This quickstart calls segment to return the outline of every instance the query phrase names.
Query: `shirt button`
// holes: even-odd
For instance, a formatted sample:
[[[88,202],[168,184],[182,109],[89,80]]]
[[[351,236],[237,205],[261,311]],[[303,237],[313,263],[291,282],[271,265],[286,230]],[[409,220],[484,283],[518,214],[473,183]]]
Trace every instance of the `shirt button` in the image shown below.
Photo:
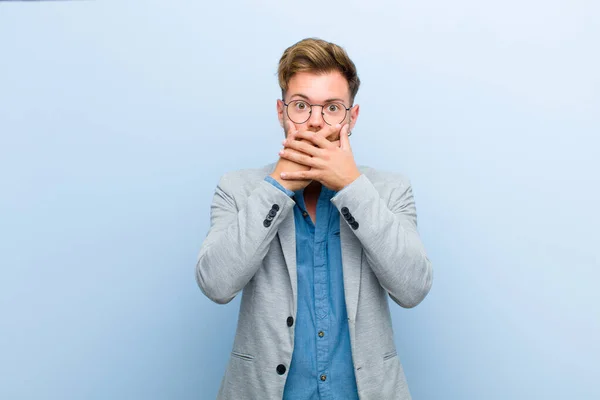
[[[323,331],[319,331],[318,334],[319,337],[323,337],[324,336],[324,332]]]
[[[308,215],[309,214],[305,211],[302,213],[303,217],[307,217]]]
[[[320,377],[321,381],[326,381],[326,375],[324,374],[323,373]]]

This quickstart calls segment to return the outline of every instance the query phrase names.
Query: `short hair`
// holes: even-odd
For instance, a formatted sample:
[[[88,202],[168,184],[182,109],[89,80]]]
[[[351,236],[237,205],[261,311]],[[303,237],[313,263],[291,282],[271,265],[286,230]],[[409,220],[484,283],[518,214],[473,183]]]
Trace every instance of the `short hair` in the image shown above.
[[[278,73],[278,78],[282,93],[284,98],[290,79],[298,72],[326,73],[334,71],[339,71],[346,79],[349,85],[350,97],[351,102],[353,102],[360,85],[360,80],[357,74],[355,65],[343,48],[337,45],[318,38],[306,38],[287,48],[284,52],[279,62]]]

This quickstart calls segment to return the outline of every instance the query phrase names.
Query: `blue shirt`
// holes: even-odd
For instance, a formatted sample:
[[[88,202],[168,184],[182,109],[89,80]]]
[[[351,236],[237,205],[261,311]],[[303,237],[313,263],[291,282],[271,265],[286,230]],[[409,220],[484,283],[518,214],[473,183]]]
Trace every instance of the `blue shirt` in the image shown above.
[[[344,291],[340,236],[340,213],[330,200],[337,192],[322,186],[316,209],[316,226],[306,210],[303,190],[294,192],[285,188],[268,175],[265,179],[295,199],[294,211],[296,242],[297,282],[298,293],[294,348],[283,395],[283,400],[358,400],[358,396],[352,358]]]

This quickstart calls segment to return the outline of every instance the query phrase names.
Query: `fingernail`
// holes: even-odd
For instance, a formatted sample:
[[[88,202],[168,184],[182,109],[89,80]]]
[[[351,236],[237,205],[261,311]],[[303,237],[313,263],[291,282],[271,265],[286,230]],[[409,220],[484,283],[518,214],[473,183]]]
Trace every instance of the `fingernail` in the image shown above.
[[[287,174],[283,172],[279,175],[283,178],[284,178],[288,175]]]

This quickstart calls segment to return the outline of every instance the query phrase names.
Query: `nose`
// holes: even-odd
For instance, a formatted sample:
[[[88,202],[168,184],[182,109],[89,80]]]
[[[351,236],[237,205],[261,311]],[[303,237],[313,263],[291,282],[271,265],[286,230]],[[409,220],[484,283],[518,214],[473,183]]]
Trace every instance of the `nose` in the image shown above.
[[[319,106],[314,106],[313,105],[311,114],[307,122],[307,129],[317,131],[322,129],[325,123],[323,117],[322,112],[322,108]]]

